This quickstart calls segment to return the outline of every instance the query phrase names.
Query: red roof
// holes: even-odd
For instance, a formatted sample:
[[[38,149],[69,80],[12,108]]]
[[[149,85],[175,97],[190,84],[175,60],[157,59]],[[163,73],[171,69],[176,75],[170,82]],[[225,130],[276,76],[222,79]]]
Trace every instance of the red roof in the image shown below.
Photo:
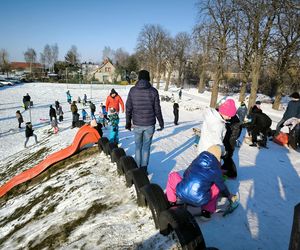
[[[11,64],[10,64],[12,69],[26,69],[30,68],[30,63],[24,62],[11,62]],[[32,63],[32,68],[43,68],[43,65],[39,63]]]

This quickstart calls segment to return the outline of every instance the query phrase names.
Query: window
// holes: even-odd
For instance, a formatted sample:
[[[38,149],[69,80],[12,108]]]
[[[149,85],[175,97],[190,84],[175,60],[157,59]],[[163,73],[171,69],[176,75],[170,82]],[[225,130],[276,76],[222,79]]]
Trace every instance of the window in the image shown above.
[[[111,72],[111,68],[109,67],[105,67],[105,72]]]

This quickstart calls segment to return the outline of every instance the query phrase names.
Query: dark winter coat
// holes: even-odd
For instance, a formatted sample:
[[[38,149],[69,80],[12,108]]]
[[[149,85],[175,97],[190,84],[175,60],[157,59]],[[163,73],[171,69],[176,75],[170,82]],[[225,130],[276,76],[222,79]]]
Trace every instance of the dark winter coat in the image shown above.
[[[250,131],[253,127],[254,127],[258,128],[262,130],[264,130],[271,127],[272,123],[272,122],[271,118],[264,113],[263,113],[261,109],[260,109],[255,106],[253,106],[251,114],[251,122],[249,126]]]
[[[131,126],[131,120],[134,125],[141,126],[148,126],[155,125],[157,119],[161,128],[165,127],[164,126],[164,121],[162,115],[160,104],[159,95],[158,91],[151,85],[149,81],[145,80],[139,80],[134,87],[131,88],[128,95],[126,103],[126,124]]]
[[[16,117],[19,123],[23,123],[24,122],[22,114],[20,112],[16,112]]]
[[[300,100],[291,100],[288,104],[287,108],[283,116],[283,120],[285,121],[288,120],[288,119],[293,117],[300,118]]]
[[[71,110],[72,114],[76,114],[78,111],[77,105],[74,103],[72,103],[71,106]]]
[[[91,112],[95,112],[96,110],[96,106],[92,103],[90,103],[90,106]]]
[[[225,125],[226,129],[226,133],[224,138],[223,143],[227,152],[228,156],[232,157],[235,148],[236,142],[236,141],[239,137],[241,132],[242,126],[241,128],[241,123],[237,115],[235,115],[228,121],[227,121]]]
[[[180,200],[186,203],[196,206],[201,206],[206,204],[210,201],[211,197],[211,193],[210,191],[212,184],[216,184],[216,185],[224,195],[224,196],[229,197],[230,194],[222,178],[222,173],[220,168],[220,164],[216,157],[212,154],[204,150],[191,164],[184,173],[183,179],[176,187],[176,193]]]
[[[52,107],[50,107],[49,114],[50,117],[56,117],[56,110]]]
[[[26,125],[25,134],[26,138],[27,137],[33,136],[33,131],[35,130],[32,129],[32,125]]]

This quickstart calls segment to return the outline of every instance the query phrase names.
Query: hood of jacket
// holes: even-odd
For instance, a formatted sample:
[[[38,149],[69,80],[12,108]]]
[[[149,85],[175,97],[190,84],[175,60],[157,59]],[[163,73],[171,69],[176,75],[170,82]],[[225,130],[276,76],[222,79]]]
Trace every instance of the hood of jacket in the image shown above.
[[[152,86],[149,81],[142,79],[138,81],[135,86],[138,88],[143,89],[147,89],[151,87]]]

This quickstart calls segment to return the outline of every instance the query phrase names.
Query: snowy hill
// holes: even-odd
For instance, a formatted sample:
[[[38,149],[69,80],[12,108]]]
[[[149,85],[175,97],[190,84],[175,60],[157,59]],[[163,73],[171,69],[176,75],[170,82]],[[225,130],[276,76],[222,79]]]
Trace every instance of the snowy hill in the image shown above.
[[[50,175],[42,175],[27,188],[10,195],[8,200],[0,199],[0,249],[36,248],[75,249],[178,249],[178,243],[171,237],[163,237],[155,228],[149,209],[137,207],[134,188],[126,188],[124,180],[117,175],[116,166],[103,154],[97,153],[97,148],[93,147],[56,165]],[[207,245],[222,249],[287,249],[292,225],[293,209],[300,200],[299,196],[300,184],[299,178],[300,172],[299,152],[268,142],[269,149],[257,149],[244,144],[235,150],[234,159],[238,167],[238,179],[226,181],[231,192],[239,193],[241,205],[232,215],[224,218],[218,214],[213,215],[211,221],[205,222],[196,217]],[[0,89],[0,151],[0,181],[1,185],[17,174],[35,165],[48,155],[71,144],[78,129],[71,129],[71,114],[65,93],[69,89],[73,98],[82,97],[84,93],[91,96],[99,111],[99,104],[104,101],[113,86],[125,101],[130,86],[52,84],[48,83],[28,83]],[[210,93],[198,94],[195,89],[184,90],[180,103],[179,126],[173,126],[172,102],[161,102],[165,124],[165,130],[155,133],[151,150],[149,177],[150,181],[159,184],[164,190],[170,170],[183,171],[196,156],[192,128],[200,126],[203,109],[209,105]],[[29,112],[22,109],[22,98],[26,93],[30,94],[34,103],[31,113],[32,121],[39,142],[36,146],[32,137],[28,144],[29,148],[24,149],[24,129],[18,130],[14,111],[21,110],[25,120],[29,121]],[[59,125],[60,132],[54,135],[47,120],[50,106],[55,100],[59,100],[63,107],[65,121]],[[128,155],[134,155],[134,144],[133,133],[124,129],[125,116],[121,113],[120,134],[120,147],[123,147]],[[273,129],[282,116],[282,111],[273,111],[270,104],[263,103],[262,108],[273,120]],[[175,88],[167,93],[161,91],[161,95],[178,96]],[[104,135],[108,135],[108,130],[104,130]]]

